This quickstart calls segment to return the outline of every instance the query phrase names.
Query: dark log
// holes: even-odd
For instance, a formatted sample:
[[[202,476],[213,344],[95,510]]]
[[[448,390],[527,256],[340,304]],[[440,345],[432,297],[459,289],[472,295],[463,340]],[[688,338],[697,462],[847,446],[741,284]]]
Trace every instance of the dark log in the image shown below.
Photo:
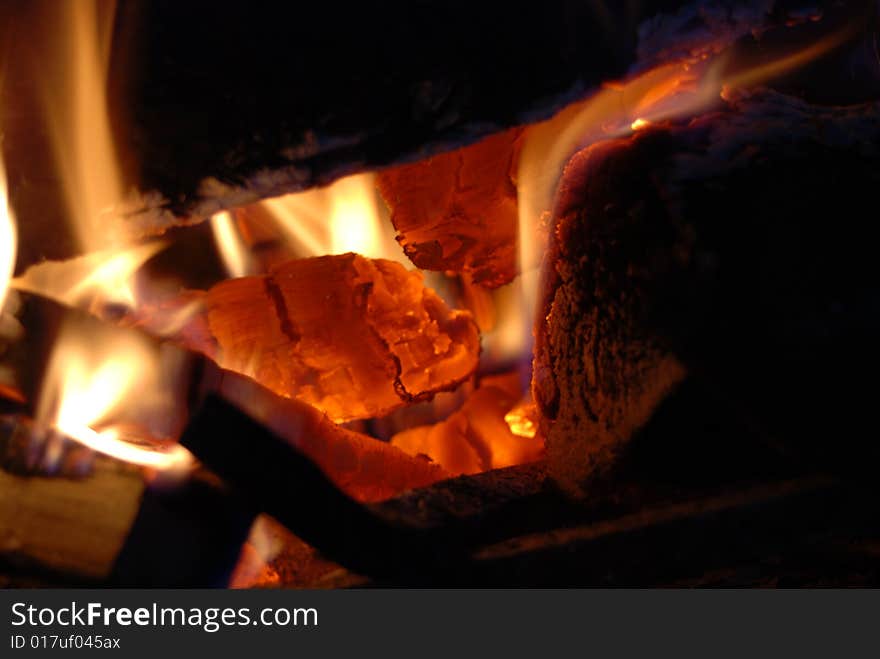
[[[855,466],[877,452],[863,432],[872,421],[873,391],[856,372],[875,374],[880,366],[880,276],[874,266],[878,228],[869,217],[880,175],[880,104],[823,109],[769,91],[731,100],[724,109],[693,120],[594,145],[578,153],[566,168],[558,200],[544,292],[535,361],[534,395],[546,417],[549,462],[556,479],[574,489],[612,464],[685,370],[721,392],[799,456]]]
[[[141,192],[160,192],[161,207],[180,217],[198,216],[250,196],[266,196],[326,183],[350,171],[415,160],[465,144],[509,127],[539,121],[606,82],[626,75],[637,62],[640,68],[733,43],[739,37],[777,25],[807,21],[810,15],[841,14],[868,3],[792,0],[654,0],[628,3],[552,0],[526,11],[498,2],[394,2],[372,5],[233,3],[218,11],[215,3],[129,0],[121,4],[114,41],[114,93],[121,116],[117,133],[128,147]]]
[[[491,132],[542,118],[605,80],[623,75],[635,57],[638,22],[659,12],[682,6],[681,0],[638,3],[632,13],[610,5],[553,0],[536,11],[519,11],[498,3],[439,2],[329,5],[323,4],[234,3],[219,11],[213,3],[122,2],[117,28],[115,80],[132,128],[121,135],[133,137],[134,161],[139,165],[144,191],[160,191],[163,205],[179,216],[203,214],[227,196],[276,194],[328,182],[343,173],[419,157],[474,140]],[[208,176],[228,187],[204,184]]]

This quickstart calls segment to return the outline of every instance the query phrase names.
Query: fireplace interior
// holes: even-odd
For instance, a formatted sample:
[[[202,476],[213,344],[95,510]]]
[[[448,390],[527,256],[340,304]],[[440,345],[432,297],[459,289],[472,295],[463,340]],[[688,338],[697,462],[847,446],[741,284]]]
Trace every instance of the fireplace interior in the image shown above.
[[[660,0],[623,3],[551,0],[524,9],[490,3],[435,2],[368,4],[110,0],[13,1],[0,7],[3,43],[0,83],[0,585],[199,586],[322,588],[366,586],[877,586],[880,543],[874,425],[880,306],[875,199],[880,173],[880,7],[875,0]]]

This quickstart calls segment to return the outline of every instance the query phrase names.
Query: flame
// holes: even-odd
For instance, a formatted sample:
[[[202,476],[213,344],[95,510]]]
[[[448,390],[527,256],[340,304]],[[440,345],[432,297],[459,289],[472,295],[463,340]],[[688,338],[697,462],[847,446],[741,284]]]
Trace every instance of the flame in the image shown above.
[[[142,265],[166,246],[161,242],[153,242],[126,248],[118,251],[102,251],[63,261],[46,261],[32,266],[11,282],[15,289],[42,295],[71,306],[89,308],[99,303],[121,305],[133,310],[138,304],[135,283],[135,275]]]
[[[2,311],[15,265],[17,244],[17,233],[14,215],[8,201],[6,177],[2,159],[0,157],[0,313]]]
[[[99,432],[93,428],[103,426],[133,400],[141,401],[161,385],[157,360],[150,350],[145,338],[133,333],[121,334],[97,347],[93,337],[68,325],[62,329],[50,359],[37,411],[37,419],[40,424],[56,428],[69,437],[96,451],[131,463],[163,470],[183,470],[191,466],[192,457],[183,447],[176,445],[165,451],[153,450],[122,441],[112,427]]]
[[[247,246],[242,239],[237,229],[235,220],[231,212],[225,211],[215,214],[211,219],[211,226],[216,246],[228,274],[232,277],[243,277],[251,273],[250,256]]]
[[[311,256],[354,252],[370,258],[386,258],[411,266],[398,243],[394,239],[384,206],[379,200],[375,186],[375,174],[363,173],[342,178],[325,187],[266,200],[259,203],[275,220],[294,246],[299,256]]]
[[[143,264],[163,247],[162,243],[126,246],[126,222],[115,210],[124,198],[123,177],[112,134],[107,91],[111,34],[117,5],[111,0],[78,0],[74,2],[43,2],[46,29],[58,30],[52,37],[58,48],[35,63],[37,78],[45,83],[43,99],[59,177],[62,181],[68,216],[82,251],[88,255],[64,262],[45,262],[32,267],[12,283],[16,287],[51,297],[69,305],[93,308],[98,304],[122,305],[131,310],[139,303],[134,278]],[[175,353],[165,352],[137,332],[94,325],[84,329],[71,320],[61,328],[52,350],[37,406],[37,422],[44,428],[52,427],[96,451],[133,463],[163,470],[185,469],[193,460],[180,445],[161,451],[124,441],[110,422],[137,420],[147,437],[166,437],[180,417],[174,406],[181,365]]]
[[[125,234],[123,220],[111,211],[122,200],[124,189],[119,162],[113,140],[108,105],[107,85],[110,57],[110,40],[116,8],[115,2],[95,0],[78,0],[74,2],[50,2],[45,5],[53,15],[47,24],[58,26],[55,41],[60,45],[56,54],[39,63],[39,78],[46,81],[43,97],[59,174],[64,188],[69,214],[82,249],[88,251],[103,248],[120,240]]]
[[[607,86],[588,100],[568,107],[553,118],[529,129],[521,155],[518,176],[518,195],[521,229],[527,232],[522,238],[534,236],[533,230],[542,213],[551,209],[553,197],[562,167],[576,150],[601,139],[620,136],[661,121],[695,115],[720,100],[726,89],[755,86],[798,68],[837,47],[852,35],[853,27],[847,26],[822,40],[767,62],[740,70],[733,67],[729,57],[722,55],[710,60],[684,61],[663,65],[639,75],[624,83]],[[535,267],[538,255],[534,239],[520,240],[524,267]]]
[[[565,164],[576,151],[599,140],[627,135],[663,121],[697,115],[718,103],[730,89],[756,86],[798,68],[837,47],[852,36],[858,25],[850,24],[813,43],[756,65],[735,67],[728,52],[709,58],[705,54],[693,59],[664,64],[623,82],[610,84],[585,101],[568,107],[549,120],[528,128],[521,153],[517,177],[519,225],[519,262],[522,275],[520,284],[525,323],[518,328],[523,345],[530,347],[532,325],[537,305],[538,272],[545,245],[545,229],[542,225],[551,211],[559,177]]]

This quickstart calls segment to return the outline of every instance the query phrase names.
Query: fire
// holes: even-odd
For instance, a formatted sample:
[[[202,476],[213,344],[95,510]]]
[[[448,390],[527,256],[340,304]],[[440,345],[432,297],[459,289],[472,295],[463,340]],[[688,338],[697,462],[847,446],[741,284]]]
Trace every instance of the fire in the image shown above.
[[[394,237],[386,210],[377,193],[374,174],[365,173],[342,178],[325,187],[263,200],[235,211],[224,211],[213,215],[211,222],[215,243],[228,274],[233,277],[265,273],[289,259],[353,252],[367,257],[394,260],[406,266],[411,266]]]
[[[517,179],[519,226],[519,264],[522,275],[520,281],[524,323],[518,328],[524,344],[529,344],[537,302],[538,273],[544,249],[543,235],[548,227],[542,226],[551,211],[559,177],[565,164],[576,151],[594,142],[647,129],[660,122],[696,115],[718,103],[730,89],[759,85],[805,64],[837,47],[852,35],[856,25],[849,25],[814,43],[754,65],[737,66],[726,52],[712,57],[703,54],[690,60],[666,63],[621,83],[609,84],[589,99],[568,107],[549,120],[528,128],[521,153]]]
[[[384,258],[410,265],[393,236],[385,210],[377,195],[374,174],[365,173],[342,178],[326,187],[288,195],[263,201],[259,204],[272,216],[293,246],[299,257],[354,252],[370,258]]]
[[[143,264],[164,246],[158,242],[133,246],[125,244],[125,220],[113,211],[124,197],[123,179],[112,135],[107,92],[110,45],[116,3],[84,0],[75,2],[47,2],[44,7],[59,50],[34,65],[45,84],[43,97],[57,168],[65,193],[68,216],[85,256],[63,262],[46,262],[36,265],[12,282],[13,286],[83,308],[120,305],[130,310],[139,305],[135,276]],[[192,457],[180,446],[161,451],[126,441],[111,423],[125,421],[142,429],[145,438],[168,437],[178,420],[173,399],[181,364],[135,331],[96,336],[93,330],[68,323],[61,328],[51,354],[37,405],[37,423],[44,428],[54,428],[92,449],[132,463],[165,470],[187,468]]]
[[[2,160],[0,158],[0,311],[2,311],[15,265],[17,241],[17,234],[14,215],[8,201],[6,178]]]
[[[576,150],[601,139],[621,136],[662,121],[695,115],[717,103],[725,90],[759,85],[807,63],[838,46],[852,35],[853,26],[847,26],[822,40],[763,63],[744,68],[736,67],[727,55],[676,62],[659,66],[620,84],[608,85],[590,99],[567,108],[551,119],[530,128],[521,154],[518,178],[518,197],[520,218],[522,266],[527,269],[535,267],[540,254],[534,240],[536,224],[542,213],[551,209],[553,196],[562,167]]]
[[[232,277],[241,277],[251,274],[250,259],[247,247],[239,234],[233,215],[228,210],[215,214],[211,219],[211,226],[216,246],[228,274]]]
[[[174,444],[168,451],[153,450],[122,441],[117,431],[109,427],[100,432],[94,430],[113,420],[131,400],[140,400],[144,405],[144,398],[155,394],[161,380],[157,371],[157,361],[145,343],[146,339],[134,334],[121,335],[109,342],[104,341],[98,350],[93,343],[93,337],[70,326],[64,326],[49,363],[37,412],[37,419],[43,426],[56,428],[69,437],[98,452],[135,464],[166,470],[181,470],[190,467],[192,458],[184,448]]]
[[[515,407],[504,416],[504,419],[512,433],[517,436],[530,439],[535,437],[537,433],[537,425],[535,421],[537,413],[534,403],[520,404]]]
[[[82,248],[87,251],[103,248],[120,240],[125,234],[123,221],[111,211],[123,198],[124,187],[112,133],[108,106],[107,83],[110,60],[110,41],[116,8],[115,3],[96,0],[83,0],[75,2],[51,2],[46,5],[59,32],[55,37],[59,47],[56,55],[37,65],[49,75],[40,76],[46,81],[43,96],[58,169],[64,188],[69,212]]]
[[[164,242],[154,242],[118,250],[97,252],[64,261],[46,261],[30,267],[23,274],[12,281],[13,287],[19,290],[39,294],[70,306],[92,308],[97,305],[121,305],[128,309],[134,309],[138,303],[135,281],[135,275],[145,262],[164,248]]]

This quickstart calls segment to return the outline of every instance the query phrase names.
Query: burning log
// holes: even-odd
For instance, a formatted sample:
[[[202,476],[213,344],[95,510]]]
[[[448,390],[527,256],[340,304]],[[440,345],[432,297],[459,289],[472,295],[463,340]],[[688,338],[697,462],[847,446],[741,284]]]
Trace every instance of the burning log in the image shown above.
[[[880,283],[872,262],[877,236],[873,223],[864,221],[864,208],[873,207],[880,160],[880,107],[874,104],[842,108],[815,107],[771,91],[729,100],[727,108],[688,122],[651,128],[628,137],[595,144],[576,154],[566,168],[556,208],[535,352],[533,394],[544,416],[550,466],[558,480],[573,489],[610,468],[659,403],[688,372],[711,384],[803,455],[821,454],[824,460],[875,450],[860,441],[871,394],[848,374],[856,362],[872,373],[880,360],[876,344]],[[839,443],[832,452],[826,449],[829,436]]]
[[[421,276],[391,261],[366,259],[354,253],[290,261],[267,276],[242,278],[222,282],[208,291],[205,298],[207,329],[215,344],[193,346],[214,357],[222,367],[252,376],[275,393],[308,403],[338,421],[379,416],[405,404],[424,399],[439,391],[451,390],[472,374],[479,359],[479,331],[468,313],[448,309],[433,291],[423,286]]]
[[[414,163],[387,169],[380,173],[377,182],[380,191],[391,210],[391,219],[398,233],[398,240],[413,263],[421,269],[467,273],[473,282],[488,287],[496,287],[511,281],[516,275],[517,204],[514,177],[522,129],[513,129],[487,138],[476,144]]]

